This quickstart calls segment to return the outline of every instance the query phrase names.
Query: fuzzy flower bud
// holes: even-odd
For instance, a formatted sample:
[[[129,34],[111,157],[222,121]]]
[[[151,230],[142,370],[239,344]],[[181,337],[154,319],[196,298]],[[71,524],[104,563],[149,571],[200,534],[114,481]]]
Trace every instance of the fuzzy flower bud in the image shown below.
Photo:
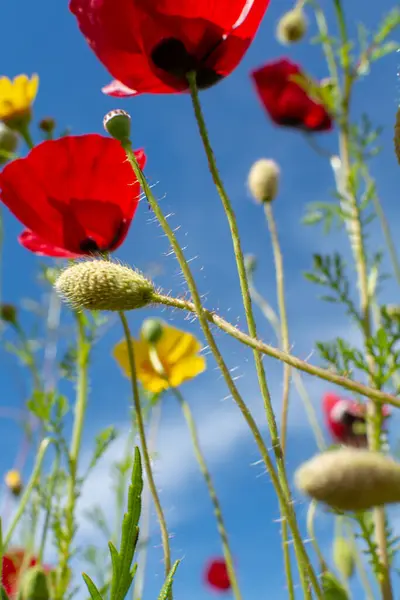
[[[45,133],[49,134],[53,133],[56,127],[56,122],[54,118],[50,117],[44,117],[39,123],[39,129]]]
[[[163,324],[161,320],[152,318],[149,318],[144,321],[142,325],[141,332],[141,336],[143,340],[150,344],[155,344],[159,341],[163,334]]]
[[[260,159],[253,164],[248,175],[248,185],[251,193],[258,203],[271,202],[276,196],[278,191],[279,177],[280,171],[276,162],[270,159]]]
[[[153,284],[140,273],[126,266],[103,260],[92,260],[78,263],[64,270],[58,278],[54,286],[63,299],[77,309],[116,311],[123,311],[141,308],[151,303],[155,292]]]
[[[396,118],[394,130],[394,138],[395,152],[399,163],[400,165],[400,106],[399,106],[396,114]]]
[[[49,600],[50,596],[46,573],[41,566],[37,565],[30,568],[25,572],[21,580],[20,595],[20,600]]]
[[[295,475],[296,485],[301,491],[312,498],[340,511],[365,511],[377,506],[395,503],[400,503],[400,464],[382,454],[363,449],[349,448],[342,448],[320,454],[300,466]]]
[[[0,319],[4,321],[5,322],[16,325],[17,321],[17,310],[15,306],[11,304],[3,303],[5,304],[0,304]]]
[[[17,470],[11,470],[6,473],[4,482],[6,486],[16,498],[21,494],[23,488],[23,484],[20,472]]]
[[[129,114],[125,111],[121,109],[115,109],[106,114],[103,120],[103,125],[106,131],[114,138],[121,142],[127,141],[130,139],[131,127],[131,118]]]
[[[353,549],[348,540],[347,540],[341,536],[336,536],[333,543],[333,560],[337,570],[338,570],[342,577],[346,580],[350,579],[354,573],[355,567],[355,558]]]
[[[289,45],[300,41],[304,36],[307,30],[307,20],[304,11],[300,8],[296,7],[284,14],[278,23],[276,31],[276,36],[279,42],[285,45]]]
[[[10,154],[12,154],[16,151],[18,144],[18,136],[16,132],[12,130],[7,126],[4,123],[0,122],[0,165],[6,163],[10,158]]]

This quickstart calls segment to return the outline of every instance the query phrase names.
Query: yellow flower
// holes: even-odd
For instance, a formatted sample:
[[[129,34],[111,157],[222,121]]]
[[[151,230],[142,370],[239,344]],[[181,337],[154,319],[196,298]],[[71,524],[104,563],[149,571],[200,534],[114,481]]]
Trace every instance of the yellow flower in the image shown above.
[[[20,472],[17,470],[11,470],[6,473],[5,478],[5,483],[7,487],[15,496],[19,496],[23,488],[23,484]]]
[[[0,77],[0,119],[8,123],[14,120],[29,117],[31,108],[37,94],[39,82],[39,77],[35,74],[29,79],[27,75],[22,74],[17,76],[12,80],[6,77]]]
[[[153,393],[157,393],[172,387],[177,387],[201,373],[206,369],[206,361],[199,353],[201,349],[201,343],[192,335],[163,323],[163,331],[159,340],[153,346],[144,340],[142,335],[140,340],[132,340],[134,348],[135,360],[138,379],[145,389]],[[113,354],[118,363],[126,375],[130,378],[130,373],[126,340],[122,340],[114,347]]]

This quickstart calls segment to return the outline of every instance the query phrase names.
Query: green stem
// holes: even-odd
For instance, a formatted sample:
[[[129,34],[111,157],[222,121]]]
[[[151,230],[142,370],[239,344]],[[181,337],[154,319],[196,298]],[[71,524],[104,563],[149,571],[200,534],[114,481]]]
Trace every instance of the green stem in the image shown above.
[[[389,404],[400,409],[400,400],[390,394],[336,374],[328,370],[310,364],[292,355],[286,353],[257,339],[251,337],[237,329],[235,326],[216,314],[202,307],[203,315],[208,322],[212,323],[242,343],[252,348],[256,348],[264,354],[283,362],[287,362],[291,366],[310,375],[314,376],[344,388],[365,397],[375,401],[380,404]],[[154,294],[151,301],[167,306],[184,310],[193,313],[197,313],[197,309],[194,302],[189,301],[160,294]]]
[[[35,147],[33,146],[35,145],[29,130],[29,124],[23,124],[18,130],[18,131],[28,147],[30,150]]]
[[[152,209],[170,243],[175,254],[186,281],[193,300],[193,312],[197,314],[202,329],[211,351],[233,397],[252,433],[277,494],[280,506],[291,527],[294,543],[301,553],[302,564],[306,566],[317,598],[322,599],[319,583],[311,564],[304,546],[298,526],[294,509],[291,501],[288,497],[277,475],[272,461],[259,429],[252,415],[237,389],[232,377],[212,334],[209,324],[209,315],[204,309],[198,289],[188,263],[174,232],[170,226],[159,205],[138,164],[130,140],[122,143],[129,161]],[[158,301],[154,295],[154,302]],[[160,296],[158,298],[168,298]]]
[[[195,454],[201,472],[206,483],[211,501],[213,505],[215,517],[217,522],[218,530],[221,539],[224,557],[227,568],[233,595],[236,600],[240,600],[242,598],[234,565],[234,561],[230,546],[219,500],[201,448],[195,422],[189,404],[187,403],[179,389],[171,387],[171,392],[173,393],[181,407],[190,433]]]
[[[49,446],[54,441],[50,438],[45,438],[41,443],[39,447],[34,468],[30,479],[23,494],[19,504],[18,509],[15,515],[4,539],[3,550],[6,551],[16,527],[23,515],[33,490],[37,483],[39,477],[46,452]]]
[[[310,539],[314,549],[319,562],[320,569],[322,573],[328,571],[328,568],[322,553],[318,544],[317,539],[315,533],[314,523],[316,515],[317,505],[316,501],[312,500],[309,505],[307,513],[307,518],[306,523],[308,536]]]
[[[349,541],[351,545],[352,550],[357,570],[359,575],[360,581],[363,587],[365,595],[365,600],[374,600],[374,594],[369,581],[367,573],[361,553],[356,541],[356,539],[352,525],[350,521],[346,518],[345,524]]]
[[[128,323],[124,312],[119,313],[124,332],[127,348],[129,365],[131,376],[132,393],[138,431],[146,476],[155,507],[160,527],[164,556],[166,578],[171,570],[171,556],[169,542],[169,536],[166,521],[155,483],[152,470],[150,457],[147,444],[137,379],[133,345]],[[169,597],[172,600],[172,591]]]
[[[43,527],[39,549],[38,560],[39,564],[43,564],[43,560],[45,547],[50,524],[51,517],[52,511],[52,506],[53,496],[56,488],[57,482],[57,477],[59,472],[60,460],[60,450],[56,445],[56,454],[53,467],[52,474],[51,485],[48,491],[48,496],[46,500],[45,515],[45,519]]]

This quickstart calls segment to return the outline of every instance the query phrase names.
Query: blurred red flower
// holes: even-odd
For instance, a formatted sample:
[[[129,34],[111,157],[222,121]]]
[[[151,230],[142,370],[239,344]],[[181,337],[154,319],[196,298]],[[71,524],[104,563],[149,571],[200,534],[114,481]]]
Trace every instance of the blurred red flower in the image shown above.
[[[285,58],[268,63],[262,67],[253,71],[251,75],[254,81],[258,95],[265,109],[274,123],[281,126],[293,127],[312,132],[321,131],[329,131],[332,127],[332,119],[323,105],[311,97],[307,93],[292,77],[303,74],[299,66]]]
[[[121,245],[126,236],[138,204],[140,187],[126,158],[125,152],[118,141],[94,134],[79,136],[70,136],[42,143],[31,150],[29,154],[8,164],[0,174],[0,199],[26,228],[19,238],[20,244],[39,255],[69,258],[95,253],[115,250]],[[140,167],[144,168],[145,156],[142,150],[136,153]]]
[[[217,590],[224,591],[230,590],[231,586],[226,565],[224,559],[212,559],[208,564],[206,568],[205,575],[205,579],[208,584],[213,588]]]
[[[252,41],[270,0],[164,0],[70,0],[70,10],[77,18],[79,27],[96,55],[117,81],[103,91],[112,95],[122,96],[144,93],[175,93],[187,90],[186,73],[196,70],[198,88],[203,89],[208,88],[233,71],[239,63]]]
[[[367,447],[366,422],[366,405],[358,403],[352,400],[343,398],[333,393],[326,393],[323,399],[323,409],[327,426],[332,438],[337,442],[348,446],[359,447]],[[390,414],[389,409],[385,406],[383,409],[383,415],[386,419]]]
[[[19,578],[25,555],[25,551],[22,549],[15,549],[11,550],[3,556],[2,567],[2,584],[8,596],[12,598],[16,596],[18,591]],[[37,559],[32,556],[25,566],[27,568],[37,565]]]

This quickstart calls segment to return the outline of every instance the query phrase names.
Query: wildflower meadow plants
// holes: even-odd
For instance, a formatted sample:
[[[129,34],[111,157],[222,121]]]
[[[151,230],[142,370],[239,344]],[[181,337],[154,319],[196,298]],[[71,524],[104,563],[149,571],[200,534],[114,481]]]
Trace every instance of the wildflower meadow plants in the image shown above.
[[[236,70],[246,55],[270,6],[267,0],[71,0],[64,16],[72,19],[113,81],[96,92],[115,98],[115,108],[104,116],[101,133],[59,131],[53,115],[37,122],[41,138],[36,141],[34,101],[40,91],[38,74],[0,77],[0,200],[22,226],[15,243],[40,257],[39,280],[50,296],[48,313],[33,303],[33,328],[27,327],[21,306],[7,303],[7,279],[1,286],[1,344],[19,363],[29,393],[21,412],[3,400],[0,409],[23,426],[23,442],[16,459],[5,472],[0,534],[0,568],[3,599],[64,600],[91,596],[91,600],[146,600],[147,563],[153,537],[160,536],[164,563],[158,600],[179,598],[179,576],[185,577],[185,549],[173,543],[169,512],[158,481],[160,408],[173,404],[190,437],[195,461],[210,500],[220,545],[219,555],[211,548],[189,596],[195,600],[199,581],[206,593],[221,593],[238,600],[253,597],[243,592],[241,555],[233,520],[229,524],[201,435],[186,383],[202,391],[204,371],[216,368],[228,396],[237,408],[266,477],[261,481],[277,499],[281,540],[279,550],[285,583],[278,592],[268,587],[270,549],[264,553],[265,598],[340,600],[359,598],[392,600],[398,597],[398,524],[390,509],[400,503],[400,466],[391,436],[400,404],[400,305],[381,300],[385,282],[400,286],[400,261],[371,168],[378,150],[380,128],[354,109],[353,99],[371,69],[380,69],[381,59],[399,49],[400,8],[393,6],[370,33],[361,22],[355,40],[344,0],[298,0],[278,21],[275,32],[280,45],[307,44],[311,22],[317,29],[312,51],[323,56],[325,76],[317,80],[291,46],[289,56],[267,56],[248,70],[247,84],[265,118],[288,135],[301,135],[314,153],[316,169],[325,162],[336,188],[334,194],[304,207],[303,228],[340,229],[351,252],[345,255],[341,246],[312,256],[301,287],[324,290],[321,300],[343,310],[345,331],[356,335],[343,336],[315,341],[316,355],[307,358],[297,355],[290,323],[302,316],[301,296],[294,316],[287,309],[292,280],[285,276],[285,224],[277,219],[275,204],[280,201],[281,179],[287,177],[266,138],[265,154],[248,167],[247,187],[269,231],[276,290],[263,297],[257,286],[262,277],[255,255],[248,254],[240,233],[241,223],[222,176],[201,100]],[[225,219],[245,318],[240,326],[212,307],[201,292],[192,265],[151,181],[152,155],[145,149],[137,149],[133,127],[147,94],[180,96],[190,105],[208,168],[203,174],[212,180],[222,209],[209,219]],[[97,367],[96,343],[116,330],[121,340],[109,344],[109,360],[131,387],[130,431],[118,462],[112,465],[112,517],[98,508],[94,491],[87,517],[105,539],[104,546],[80,542],[82,490],[119,436],[113,421],[97,435],[89,458],[84,454],[83,441],[89,403],[95,402],[91,379],[107,384],[108,366]],[[178,294],[155,284],[153,275],[136,268],[141,247],[136,246],[127,265],[113,255],[127,240],[133,219],[140,220],[139,202],[144,202],[166,237],[184,280],[185,289]],[[318,453],[299,464],[288,463],[289,419],[293,405],[302,400]],[[222,347],[222,333],[239,351],[251,350],[261,415],[233,374],[232,357]],[[280,397],[272,388],[266,356],[283,365]],[[320,542],[316,527],[320,519],[333,525],[332,553]],[[392,115],[395,151],[400,164],[400,109]],[[155,313],[133,333],[130,317],[145,308]],[[311,377],[324,383],[326,392],[315,403],[308,388]],[[259,335],[261,314],[276,342],[266,343]],[[383,233],[386,249],[376,248],[370,237],[374,227]],[[184,329],[170,323],[176,313],[190,317]],[[156,534],[149,519],[154,509],[158,521]],[[239,521],[248,522],[246,507],[241,507]],[[256,551],[251,546],[241,550],[250,559]],[[335,151],[327,150],[325,138],[335,141]],[[168,138],[160,144],[168,160]],[[173,466],[179,481],[180,462]],[[111,485],[102,480],[104,495]],[[109,398],[111,409],[119,394]],[[171,170],[179,178],[179,164]]]

